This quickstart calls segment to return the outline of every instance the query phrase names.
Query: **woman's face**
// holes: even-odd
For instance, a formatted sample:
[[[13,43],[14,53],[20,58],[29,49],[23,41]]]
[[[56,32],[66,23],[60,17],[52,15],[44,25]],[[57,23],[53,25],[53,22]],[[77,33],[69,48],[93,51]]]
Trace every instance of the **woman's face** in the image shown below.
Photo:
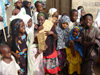
[[[79,32],[79,29],[78,28],[74,28],[73,31],[73,35],[74,37],[78,36]]]
[[[41,27],[45,21],[45,17],[43,16],[38,16],[38,22]]]
[[[62,28],[65,29],[68,27],[68,23],[67,22],[63,22],[65,23],[62,23]]]
[[[24,34],[25,32],[25,26],[23,20],[20,24],[19,31],[20,33]]]

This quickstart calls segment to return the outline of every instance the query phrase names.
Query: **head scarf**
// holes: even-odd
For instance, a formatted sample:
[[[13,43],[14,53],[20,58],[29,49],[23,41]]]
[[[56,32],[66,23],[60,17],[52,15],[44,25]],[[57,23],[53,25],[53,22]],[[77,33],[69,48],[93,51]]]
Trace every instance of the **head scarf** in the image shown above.
[[[23,16],[22,19],[24,21],[25,25],[26,28],[27,26],[28,21],[32,18],[30,16],[26,14],[26,15]]]
[[[57,44],[57,50],[65,48],[67,44],[69,37],[69,28],[68,27],[65,29],[62,28],[62,23],[64,22],[68,22],[69,25],[70,20],[68,16],[63,16],[60,20],[60,21],[57,27],[56,28],[56,32],[58,37]]]
[[[69,42],[71,40],[75,40],[79,38],[80,33],[82,29],[78,26],[75,26],[72,30],[69,38]],[[83,48],[79,43],[75,42],[74,41],[74,46],[75,50],[77,50],[80,54],[83,58],[83,50],[82,52]],[[79,33],[75,38],[73,35],[73,31],[76,27],[79,31]]]
[[[23,7],[24,7],[26,11],[26,15],[27,14],[31,16],[31,11],[29,7],[28,9],[28,3],[30,2],[26,1],[23,1]]]
[[[56,11],[57,13],[57,9],[55,8],[51,8],[49,11],[49,17],[52,17],[53,16]]]
[[[67,16],[62,16],[60,20],[62,24],[63,23],[65,22],[68,23],[68,26],[70,22],[70,18]]]

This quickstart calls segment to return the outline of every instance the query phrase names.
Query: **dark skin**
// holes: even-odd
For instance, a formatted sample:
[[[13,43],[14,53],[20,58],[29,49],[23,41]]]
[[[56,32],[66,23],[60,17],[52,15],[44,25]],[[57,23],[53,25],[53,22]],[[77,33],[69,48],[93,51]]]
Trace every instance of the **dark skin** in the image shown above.
[[[92,28],[93,28],[92,23],[93,25],[93,18],[90,16],[86,16],[85,21],[84,19],[85,24],[85,28],[87,33],[89,33]],[[86,46],[90,45],[95,44],[95,40],[90,42],[84,41],[84,45]],[[93,40],[92,39],[92,38],[87,36],[86,38]]]
[[[0,16],[0,22],[4,21],[3,20],[3,17]]]
[[[4,46],[0,46],[0,51],[2,58],[3,61],[9,64],[12,60],[11,55],[11,50],[9,46],[7,45],[2,45]],[[23,75],[22,74],[21,70],[17,71],[19,72],[19,75]]]
[[[72,12],[71,19],[72,22],[76,22],[78,18],[78,12]]]
[[[42,3],[38,3],[38,6],[36,8],[38,12],[42,12],[43,10],[43,4]]]
[[[74,58],[76,56],[76,52],[74,48],[74,41],[72,40],[71,39],[68,45],[68,46],[71,50],[71,52]]]
[[[15,7],[19,9],[22,7],[22,0],[18,0],[15,4]]]
[[[20,10],[16,8],[12,11],[12,15],[17,15],[20,11]]]
[[[59,15],[57,11],[53,14],[54,15],[51,17],[56,17],[58,20],[58,15]]]
[[[43,29],[43,24],[45,21],[45,17],[43,16],[38,16],[38,22],[40,26],[38,29],[38,32]],[[53,35],[56,40],[57,38],[57,37],[55,33],[51,31],[45,31],[46,36]],[[44,50],[37,50],[41,52],[37,52],[37,54],[35,56],[37,59],[38,55]],[[47,46],[46,47],[47,49]]]
[[[74,37],[78,36],[80,30],[78,28],[74,28],[73,31],[73,35]]]

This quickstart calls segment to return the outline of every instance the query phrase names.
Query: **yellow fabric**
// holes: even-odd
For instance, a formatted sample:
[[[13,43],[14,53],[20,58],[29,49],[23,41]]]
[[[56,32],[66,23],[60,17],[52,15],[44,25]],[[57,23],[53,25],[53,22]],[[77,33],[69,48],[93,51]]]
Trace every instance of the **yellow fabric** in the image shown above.
[[[73,74],[74,72],[78,72],[76,73],[80,74],[80,69],[81,69],[80,65],[82,61],[82,59],[79,53],[77,52],[76,51],[76,56],[74,58],[71,53],[71,49],[70,48],[66,48],[66,50],[67,58],[66,58],[69,63],[68,72],[68,74]]]

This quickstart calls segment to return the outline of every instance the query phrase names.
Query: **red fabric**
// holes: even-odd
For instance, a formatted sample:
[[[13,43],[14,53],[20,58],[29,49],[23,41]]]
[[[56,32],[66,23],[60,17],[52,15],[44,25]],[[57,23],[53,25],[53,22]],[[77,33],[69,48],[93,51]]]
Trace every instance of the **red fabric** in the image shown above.
[[[48,74],[56,74],[61,70],[60,67],[57,67],[53,69],[46,69],[46,67],[44,67],[45,73]]]
[[[46,58],[53,58],[57,57],[57,51],[55,49],[54,51],[51,55],[47,56],[43,56],[44,60]]]

